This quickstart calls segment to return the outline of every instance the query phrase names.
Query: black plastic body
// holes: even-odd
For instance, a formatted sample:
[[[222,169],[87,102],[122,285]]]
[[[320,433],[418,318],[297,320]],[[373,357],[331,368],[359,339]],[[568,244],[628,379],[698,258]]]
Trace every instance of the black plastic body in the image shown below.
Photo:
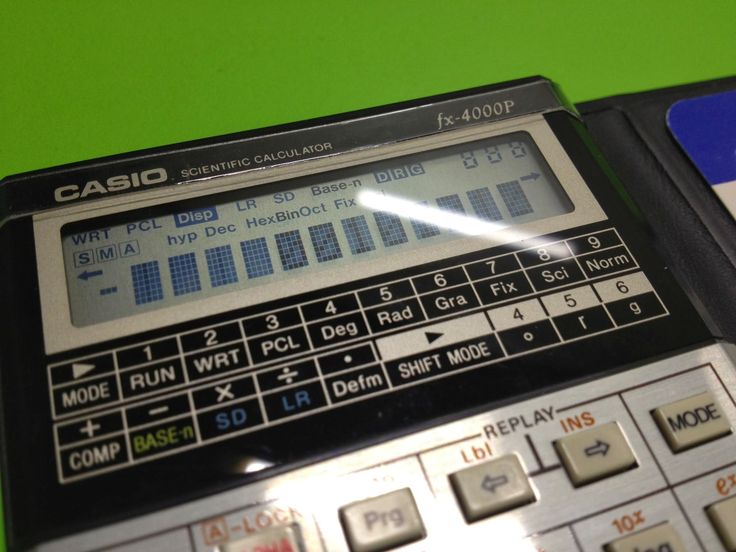
[[[260,431],[126,469],[64,485],[58,484],[53,445],[46,364],[111,348],[111,341],[49,357],[44,354],[30,206],[44,204],[53,183],[53,171],[40,177],[37,190],[32,182],[39,174],[15,180],[13,186],[26,180],[22,200],[5,204],[18,207],[19,216],[0,226],[0,245],[6,253],[0,257],[0,307],[7,321],[0,335],[0,369],[2,461],[6,524],[10,549],[19,550],[50,539],[152,511],[278,473],[320,459],[526,397],[635,366],[647,360],[708,341],[713,336],[652,246],[646,225],[596,149],[582,124],[566,111],[547,113],[546,120],[609,217],[608,221],[567,230],[549,238],[563,238],[615,226],[670,311],[669,316],[494,365],[493,370],[473,370],[325,412]],[[114,341],[117,346],[249,314],[255,309],[241,309]],[[249,476],[235,471],[235,466],[246,454],[272,460],[276,467]],[[354,113],[321,121],[260,132],[264,135],[353,119]],[[373,280],[355,282],[299,297],[299,301],[313,300],[325,293],[333,294]],[[443,260],[394,275],[401,278],[443,266],[450,261]],[[166,155],[167,148],[146,153],[144,166],[149,166],[157,154]],[[440,96],[408,104],[418,106],[448,98]],[[277,308],[298,299],[286,298],[265,306]],[[184,156],[190,145],[173,149]],[[391,110],[391,106],[369,112],[373,114]],[[462,260],[479,257],[475,252]],[[376,128],[378,142],[383,131]],[[127,162],[125,156],[112,162]]]

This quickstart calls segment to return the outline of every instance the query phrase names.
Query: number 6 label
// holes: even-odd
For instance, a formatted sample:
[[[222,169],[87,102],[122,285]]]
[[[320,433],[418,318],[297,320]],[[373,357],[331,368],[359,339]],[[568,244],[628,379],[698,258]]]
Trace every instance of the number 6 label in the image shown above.
[[[603,302],[611,302],[653,291],[653,287],[642,271],[624,276],[621,276],[608,280],[594,284],[595,289],[600,296]]]

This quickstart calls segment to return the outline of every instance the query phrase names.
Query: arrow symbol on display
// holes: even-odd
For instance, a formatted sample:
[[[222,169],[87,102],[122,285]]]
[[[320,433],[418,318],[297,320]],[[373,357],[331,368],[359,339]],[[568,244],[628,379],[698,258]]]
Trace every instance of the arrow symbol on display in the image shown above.
[[[425,335],[429,344],[430,344],[442,337],[444,335],[443,333],[435,332],[425,332]]]
[[[91,371],[95,369],[96,365],[92,364],[80,363],[72,363],[72,371],[73,379],[77,379],[83,376]]]
[[[494,493],[497,488],[502,486],[508,483],[508,478],[504,475],[493,477],[487,474],[484,478],[481,484],[482,488],[487,491]]]
[[[78,275],[78,278],[87,281],[89,278],[102,275],[103,271],[102,270],[90,271],[85,270],[85,271]]]
[[[541,176],[539,173],[533,172],[528,175],[521,176],[521,180],[524,181],[532,180],[536,180]]]
[[[592,456],[600,454],[600,455],[605,456],[610,448],[610,446],[608,443],[598,440],[597,440],[595,444],[583,450],[587,456]]]

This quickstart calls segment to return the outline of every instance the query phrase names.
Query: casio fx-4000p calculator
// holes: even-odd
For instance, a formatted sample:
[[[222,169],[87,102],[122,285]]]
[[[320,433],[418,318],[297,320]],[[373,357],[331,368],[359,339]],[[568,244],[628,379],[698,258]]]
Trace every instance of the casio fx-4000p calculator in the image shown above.
[[[650,244],[647,215],[634,205],[592,142],[577,114],[544,78],[533,78],[300,123],[123,155],[8,178],[1,183],[2,309],[7,319],[1,345],[3,483],[9,547],[14,550],[327,550],[331,551],[432,550],[482,543],[500,550],[622,550],[667,546],[669,550],[724,550],[732,536],[736,465],[734,348],[718,339]]]

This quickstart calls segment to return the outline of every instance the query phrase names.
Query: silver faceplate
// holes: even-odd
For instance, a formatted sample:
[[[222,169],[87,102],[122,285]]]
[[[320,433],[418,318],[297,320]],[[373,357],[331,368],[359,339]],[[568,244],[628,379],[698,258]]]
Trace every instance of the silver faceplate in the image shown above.
[[[650,411],[664,404],[710,390],[732,426],[736,429],[736,346],[715,343],[618,374],[462,419],[180,506],[41,545],[39,551],[135,550],[216,552],[227,542],[275,525],[298,524],[307,551],[348,551],[337,512],[345,504],[410,487],[427,531],[427,538],[400,548],[405,551],[471,549],[538,552],[596,551],[629,531],[618,532],[625,517],[636,520],[633,532],[668,521],[675,527],[688,551],[724,551],[722,546],[703,508],[736,493],[736,437],[734,433],[678,454],[672,454]],[[534,503],[470,524],[465,523],[448,480],[449,473],[511,452],[519,456],[537,497]],[[638,462],[636,468],[576,489],[569,481],[552,444],[565,434],[610,422],[618,422]]]

